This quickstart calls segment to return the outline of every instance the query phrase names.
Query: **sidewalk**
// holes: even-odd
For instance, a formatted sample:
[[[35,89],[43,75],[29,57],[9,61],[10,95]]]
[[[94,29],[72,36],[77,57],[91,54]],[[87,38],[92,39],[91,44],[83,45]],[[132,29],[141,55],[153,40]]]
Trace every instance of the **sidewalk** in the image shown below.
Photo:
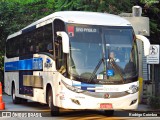
[[[153,112],[159,114],[160,114],[160,109],[154,109],[149,106],[150,105],[143,104],[139,104],[138,107],[138,109],[133,111],[142,112]]]

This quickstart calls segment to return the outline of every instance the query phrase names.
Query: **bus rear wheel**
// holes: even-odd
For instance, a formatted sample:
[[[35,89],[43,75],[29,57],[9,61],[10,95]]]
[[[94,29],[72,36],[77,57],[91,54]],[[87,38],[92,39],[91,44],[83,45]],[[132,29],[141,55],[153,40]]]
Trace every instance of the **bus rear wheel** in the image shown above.
[[[52,89],[50,87],[48,94],[47,101],[49,106],[51,110],[51,116],[58,116],[59,114],[59,107],[53,105],[53,98]]]
[[[12,90],[12,100],[14,104],[20,104],[21,103],[21,99],[17,97],[16,98],[15,91],[15,85],[13,83]]]
[[[114,112],[114,110],[104,110],[106,116],[113,116]]]

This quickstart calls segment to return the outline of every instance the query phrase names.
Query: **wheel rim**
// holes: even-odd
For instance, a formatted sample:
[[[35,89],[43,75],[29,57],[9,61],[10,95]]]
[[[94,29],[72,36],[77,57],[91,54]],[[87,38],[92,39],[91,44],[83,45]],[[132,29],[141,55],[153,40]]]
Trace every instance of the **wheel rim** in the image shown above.
[[[13,87],[12,99],[15,100],[15,89]]]
[[[49,95],[48,100],[49,107],[51,108],[51,95]]]

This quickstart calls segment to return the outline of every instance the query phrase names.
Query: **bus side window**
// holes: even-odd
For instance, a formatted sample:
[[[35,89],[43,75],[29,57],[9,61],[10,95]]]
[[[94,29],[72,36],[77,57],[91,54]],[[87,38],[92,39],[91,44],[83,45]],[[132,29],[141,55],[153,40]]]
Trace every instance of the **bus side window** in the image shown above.
[[[13,38],[12,38],[8,40],[7,39],[6,50],[6,54],[8,58],[12,57],[16,57],[19,56],[19,45],[20,47],[19,42],[19,38],[17,37]]]
[[[53,39],[52,28],[52,24],[48,24],[48,25],[41,27],[36,30],[35,36],[36,40],[35,40],[36,42],[34,43],[35,47],[36,54],[38,52],[45,52],[49,53],[53,55],[53,47],[49,47],[51,49],[49,50],[48,50],[48,46],[50,43],[50,46],[53,46]]]
[[[44,51],[49,53],[52,54],[53,54],[53,36],[52,32],[53,34],[52,29],[52,24],[49,24],[45,26],[44,29],[44,42],[45,40],[44,45]]]
[[[21,36],[20,39],[20,50],[21,48],[20,53],[21,56],[28,54],[29,49],[28,46],[29,48],[28,43],[28,39],[27,34],[25,34]]]
[[[40,52],[39,51],[39,46],[37,44],[36,49],[36,53]]]
[[[30,47],[30,51],[28,52],[33,53],[34,53],[34,46],[32,44]]]
[[[43,27],[41,27],[37,29],[35,34],[36,44],[35,42],[36,49],[36,53],[39,52],[43,52],[43,44],[42,46],[43,42],[43,35],[44,37],[43,33],[44,35],[43,30],[44,32]]]
[[[61,69],[60,68],[62,65],[62,58],[63,60],[62,51],[62,47],[61,43],[62,45],[62,41],[61,37],[57,37],[57,39],[55,41],[55,53],[56,59],[57,65],[56,63],[57,67],[56,65],[57,69]]]
[[[12,53],[11,54],[12,49],[10,45],[11,44],[10,40],[11,42],[10,38],[8,41],[7,39],[6,48],[6,55],[9,59],[11,57]]]
[[[54,51],[53,50],[53,46],[52,43],[49,43],[47,46],[47,50],[50,52]]]
[[[58,37],[56,33],[58,31],[64,31],[65,29],[64,25],[65,26],[63,21],[62,21],[58,19],[57,19],[55,20],[54,21],[54,49],[56,50],[54,50],[56,61],[56,68],[60,73],[64,74],[66,71],[66,63],[67,65],[66,61],[66,57],[62,50],[62,39],[59,35]]]

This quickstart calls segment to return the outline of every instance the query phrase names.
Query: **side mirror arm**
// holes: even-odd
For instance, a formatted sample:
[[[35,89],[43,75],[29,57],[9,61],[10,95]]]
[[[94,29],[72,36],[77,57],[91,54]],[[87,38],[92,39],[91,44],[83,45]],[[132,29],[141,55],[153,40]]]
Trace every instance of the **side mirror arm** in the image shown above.
[[[148,39],[144,36],[140,35],[136,35],[136,38],[139,40],[143,41],[144,47],[144,55],[147,56],[149,55],[150,45],[150,43]]]
[[[63,52],[65,53],[69,53],[69,38],[66,32],[62,31],[58,31],[57,34],[58,36],[62,37],[62,42]]]

